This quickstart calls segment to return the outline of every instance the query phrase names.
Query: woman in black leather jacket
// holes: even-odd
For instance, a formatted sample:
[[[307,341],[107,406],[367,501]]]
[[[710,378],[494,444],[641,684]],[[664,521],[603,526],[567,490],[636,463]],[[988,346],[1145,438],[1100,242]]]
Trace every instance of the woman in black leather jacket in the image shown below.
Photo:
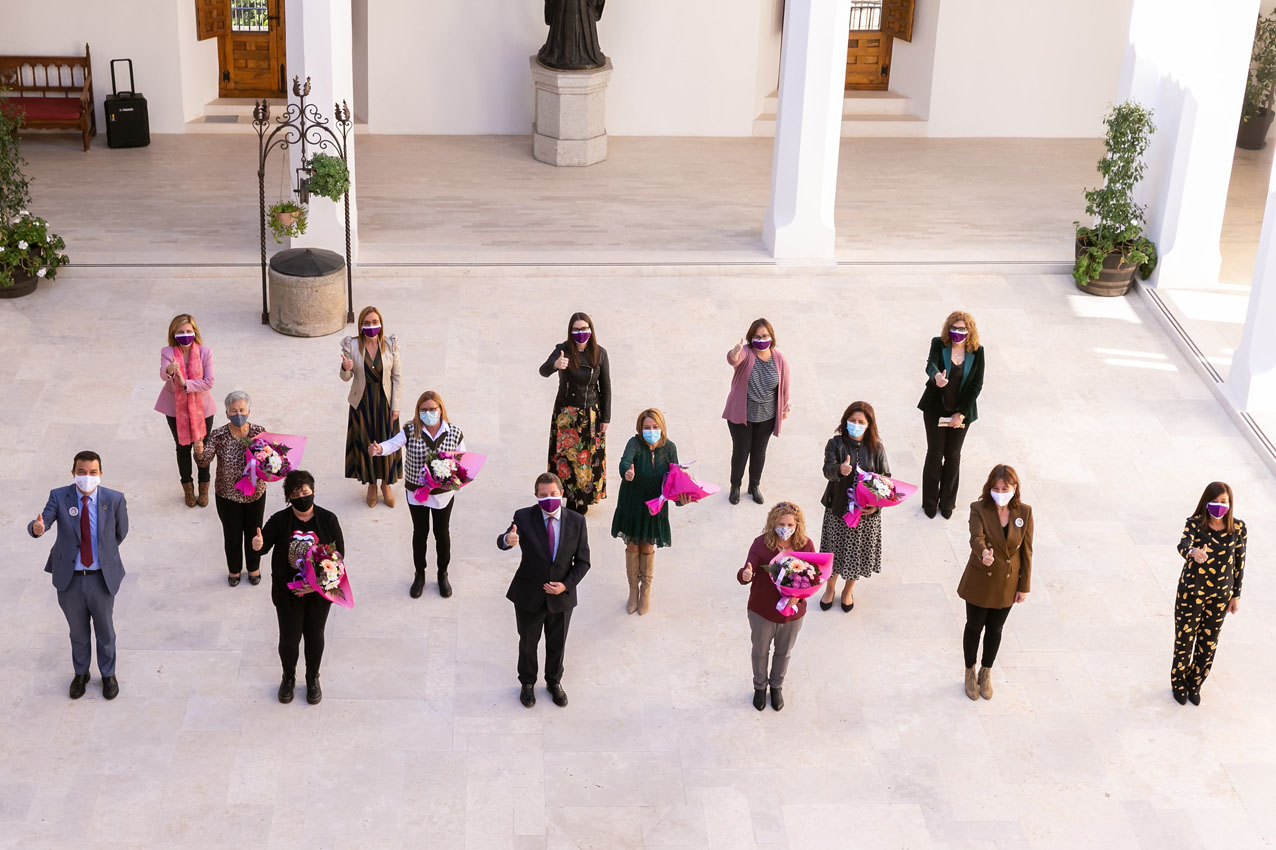
[[[581,514],[606,496],[605,434],[611,414],[611,390],[608,354],[597,342],[592,321],[587,314],[578,312],[569,320],[568,339],[557,346],[539,370],[544,378],[558,372],[559,385],[551,423],[547,470],[561,478],[567,507]]]

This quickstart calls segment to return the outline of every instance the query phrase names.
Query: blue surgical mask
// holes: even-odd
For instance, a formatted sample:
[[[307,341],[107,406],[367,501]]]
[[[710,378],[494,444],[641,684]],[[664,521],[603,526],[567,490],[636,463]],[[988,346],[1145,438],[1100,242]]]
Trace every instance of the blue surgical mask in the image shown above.
[[[849,436],[855,439],[861,439],[867,430],[867,424],[852,422],[848,421],[846,424],[846,429]]]
[[[653,446],[660,441],[662,433],[661,429],[655,428],[657,429],[643,429],[642,434],[643,438],[648,444]]]
[[[245,414],[233,414],[228,416],[230,423],[237,427],[242,427],[248,422],[248,416]]]
[[[777,526],[774,530],[777,537],[783,541],[787,541],[793,534],[796,528],[789,526]]]
[[[430,410],[422,409],[420,412],[421,418],[424,424],[429,427],[434,427],[439,423],[441,414],[439,410]]]

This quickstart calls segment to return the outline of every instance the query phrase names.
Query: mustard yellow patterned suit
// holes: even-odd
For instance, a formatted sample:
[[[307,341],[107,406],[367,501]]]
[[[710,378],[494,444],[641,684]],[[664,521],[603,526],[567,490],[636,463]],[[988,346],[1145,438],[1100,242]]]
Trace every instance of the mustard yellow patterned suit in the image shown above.
[[[1178,585],[1175,606],[1175,638],[1171,679],[1172,690],[1177,695],[1187,695],[1199,689],[1209,672],[1215,654],[1228,603],[1240,595],[1244,569],[1247,538],[1247,526],[1239,519],[1235,519],[1233,531],[1211,529],[1202,525],[1201,519],[1193,517],[1187,520],[1178,549],[1185,561]],[[1207,551],[1207,559],[1200,564],[1187,554],[1193,548]]]

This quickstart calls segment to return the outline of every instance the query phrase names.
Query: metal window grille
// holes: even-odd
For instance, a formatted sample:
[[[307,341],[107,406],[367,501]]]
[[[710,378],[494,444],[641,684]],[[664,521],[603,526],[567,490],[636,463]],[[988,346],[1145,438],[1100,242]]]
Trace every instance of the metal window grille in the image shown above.
[[[268,0],[235,0],[231,6],[231,32],[269,32]]]
[[[882,4],[881,0],[853,0],[851,7],[850,30],[855,31],[877,31],[881,29],[881,20]]]

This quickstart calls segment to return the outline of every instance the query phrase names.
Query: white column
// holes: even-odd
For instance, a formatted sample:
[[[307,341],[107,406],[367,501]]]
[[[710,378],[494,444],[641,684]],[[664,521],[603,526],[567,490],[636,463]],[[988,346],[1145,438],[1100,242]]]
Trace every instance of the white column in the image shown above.
[[[765,215],[763,236],[766,247],[776,259],[833,261],[835,236],[834,212],[847,54],[850,8],[849,0],[788,0],[785,11],[770,203]]]
[[[1235,354],[1226,383],[1228,394],[1239,410],[1254,412],[1276,412],[1276,168],[1271,174],[1257,258],[1241,344]]]
[[[1151,282],[1160,289],[1215,283],[1221,263],[1219,242],[1241,108],[1241,100],[1260,0],[1230,0],[1202,5],[1196,0],[1134,0],[1118,101],[1132,98],[1154,110],[1155,131],[1147,155],[1148,172],[1138,191],[1139,200],[1148,206],[1146,235],[1157,244],[1161,260]]]
[[[286,22],[288,93],[290,102],[294,100],[291,91],[293,77],[311,78],[311,91],[306,103],[316,106],[320,114],[336,130],[333,114],[334,103],[347,102],[354,114],[353,39],[351,0],[303,0],[286,0]],[[291,240],[291,246],[325,248],[345,255],[344,204],[312,195],[309,205],[307,233]],[[352,127],[348,139],[348,163],[351,180],[350,201],[353,257],[357,259],[358,249],[354,136]],[[292,176],[295,185],[297,167],[301,167],[301,146],[296,144],[290,148]],[[309,144],[308,153],[321,152],[336,155],[332,149],[323,150]]]

